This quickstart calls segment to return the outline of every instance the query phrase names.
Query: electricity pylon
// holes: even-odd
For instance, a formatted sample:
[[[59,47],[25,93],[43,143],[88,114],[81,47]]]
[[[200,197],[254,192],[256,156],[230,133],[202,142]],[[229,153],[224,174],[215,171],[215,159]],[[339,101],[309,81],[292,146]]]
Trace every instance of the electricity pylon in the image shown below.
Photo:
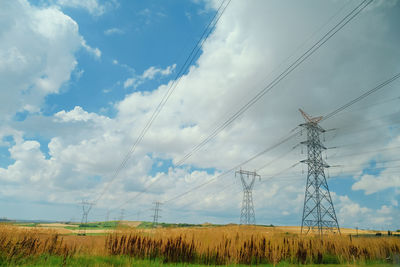
[[[120,216],[119,221],[122,222],[124,218],[125,209],[121,209],[120,214]]]
[[[110,211],[108,208],[106,215],[105,221],[108,222],[109,220]]]
[[[161,203],[157,201],[158,202],[154,202],[155,205],[153,219],[153,228],[156,228],[158,225],[158,219],[162,217],[159,214],[160,210],[161,211],[160,207]]]
[[[324,231],[335,231],[335,228],[340,234],[340,230],[325,174],[324,169],[330,167],[324,161],[322,157],[322,151],[326,149],[320,141],[320,134],[326,131],[317,124],[322,120],[322,117],[317,117],[313,118],[300,109],[299,109],[304,118],[306,123],[300,125],[307,133],[307,140],[300,143],[307,146],[307,150],[308,156],[306,160],[302,160],[301,162],[306,163],[308,167],[307,181],[306,185],[302,220],[301,233],[317,232],[321,237]]]
[[[241,212],[240,220],[240,224],[250,225],[254,225],[256,223],[255,218],[254,205],[253,207],[252,189],[253,189],[256,177],[260,179],[260,175],[259,175],[255,172],[241,170],[235,172],[235,177],[239,174],[240,176],[243,188],[243,196]]]
[[[82,228],[79,234],[80,235],[86,235],[86,228],[88,221],[88,215],[90,211],[94,204],[87,201],[82,200],[81,204],[82,206],[82,214],[81,225],[80,225],[83,229]]]

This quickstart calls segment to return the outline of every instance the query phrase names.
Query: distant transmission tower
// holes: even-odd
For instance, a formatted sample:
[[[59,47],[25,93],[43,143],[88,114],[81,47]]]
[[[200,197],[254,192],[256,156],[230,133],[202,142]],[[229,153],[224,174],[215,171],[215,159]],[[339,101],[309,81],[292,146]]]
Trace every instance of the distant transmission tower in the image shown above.
[[[122,222],[124,218],[125,209],[121,209],[120,213],[120,217],[119,221]]]
[[[107,210],[105,221],[108,222],[109,220],[110,210]]]
[[[160,210],[161,211],[160,207],[161,203],[159,202],[154,202],[155,205],[153,219],[153,228],[156,228],[158,225],[158,219],[162,217],[159,214]]]
[[[322,120],[322,117],[317,117],[313,118],[306,114],[303,110],[299,109],[306,122],[306,123],[299,125],[307,131],[307,141],[301,142],[301,144],[307,145],[308,156],[306,160],[302,160],[301,162],[306,163],[308,167],[307,179],[302,220],[301,232],[309,233],[310,231],[315,232],[322,236],[324,231],[335,231],[335,229],[340,233],[339,225],[337,219],[334,207],[325,175],[324,169],[329,167],[324,161],[322,157],[322,150],[327,149],[321,144],[320,137],[321,132],[322,133],[326,131],[317,124]]]
[[[235,177],[239,174],[240,176],[243,188],[243,198],[241,212],[240,220],[240,224],[250,225],[254,225],[256,223],[255,220],[255,215],[253,203],[252,193],[252,189],[253,189],[256,177],[260,179],[260,175],[259,175],[255,172],[240,170],[235,172]]]
[[[81,230],[79,233],[79,235],[86,235],[86,229],[88,221],[88,215],[90,211],[94,204],[87,201],[82,200],[81,204],[82,206],[82,214],[81,225],[80,225],[82,229]]]

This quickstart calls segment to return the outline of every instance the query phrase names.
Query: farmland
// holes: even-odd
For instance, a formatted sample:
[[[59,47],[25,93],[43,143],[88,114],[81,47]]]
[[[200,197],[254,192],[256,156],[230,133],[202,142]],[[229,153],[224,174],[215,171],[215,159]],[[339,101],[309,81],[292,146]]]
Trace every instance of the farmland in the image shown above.
[[[153,266],[175,264],[234,265],[241,264],[245,265],[264,264],[280,265],[301,264],[311,265],[316,264],[377,264],[381,266],[394,263],[400,253],[400,238],[396,236],[383,236],[375,237],[372,231],[359,231],[360,236],[350,235],[351,229],[345,229],[342,235],[327,235],[322,239],[316,236],[301,236],[297,233],[298,227],[244,226],[233,225],[221,226],[170,227],[154,229],[140,228],[140,224],[127,222],[121,226],[110,229],[97,229],[97,235],[79,236],[77,230],[68,229],[64,227],[74,227],[62,224],[45,224],[32,227],[18,225],[4,224],[0,226],[0,260],[2,265],[10,264],[32,266],[84,265],[89,266],[138,266],[149,265]]]

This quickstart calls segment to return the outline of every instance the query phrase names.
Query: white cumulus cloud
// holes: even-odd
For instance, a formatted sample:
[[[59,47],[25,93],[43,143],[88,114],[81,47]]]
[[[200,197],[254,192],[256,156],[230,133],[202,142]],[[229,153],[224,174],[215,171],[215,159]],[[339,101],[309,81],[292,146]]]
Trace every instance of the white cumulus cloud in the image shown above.
[[[152,66],[145,70],[142,75],[129,78],[125,80],[124,84],[124,88],[132,87],[136,88],[138,86],[142,84],[146,81],[155,79],[157,75],[162,77],[171,75],[174,71],[176,67],[176,64],[172,64],[174,65],[167,66],[165,69],[159,68]]]
[[[118,28],[111,28],[106,30],[105,29],[104,34],[107,35],[120,34],[124,34],[124,31],[122,29]]]
[[[79,32],[79,28],[75,21],[55,7],[34,7],[24,0],[14,1],[6,0],[2,2],[3,7],[0,11],[1,22],[0,27],[0,78],[2,82],[0,92],[0,111],[3,115],[3,119],[12,117],[16,112],[26,110],[30,112],[39,112],[44,99],[49,94],[59,93],[60,87],[70,79],[71,75],[77,64],[75,54],[82,46],[97,57],[101,55],[100,49],[89,47]]]
[[[88,11],[91,15],[97,16],[101,16],[102,15],[109,10],[115,8],[119,6],[118,2],[116,0],[112,1],[100,1],[104,3],[101,3],[97,0],[56,0],[56,4],[63,7],[78,8],[84,9]]]

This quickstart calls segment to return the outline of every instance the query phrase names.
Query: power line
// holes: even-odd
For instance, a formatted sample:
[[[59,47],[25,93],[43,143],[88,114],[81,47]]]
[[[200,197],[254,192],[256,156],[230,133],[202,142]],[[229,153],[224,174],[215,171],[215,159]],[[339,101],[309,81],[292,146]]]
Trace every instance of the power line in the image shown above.
[[[398,96],[391,98],[387,99],[377,102],[371,103],[365,106],[362,106],[356,109],[350,110],[352,111],[347,111],[344,113],[341,114],[343,115],[347,113],[354,113],[355,111],[359,111],[363,110],[368,109],[373,106],[376,106],[389,103],[390,102],[396,101],[400,101],[400,96]]]
[[[221,177],[226,175],[232,172],[238,168],[246,164],[264,154],[285,143],[290,140],[296,136],[300,133],[300,131],[296,131],[285,138],[276,143],[271,146],[268,147],[262,151],[254,155],[248,159],[243,162],[220,174],[214,177],[206,182],[199,185],[193,188],[170,199],[163,202],[163,203],[167,203],[182,197],[190,193],[191,192],[203,187],[208,184],[216,180]]]
[[[383,120],[389,119],[395,117],[397,118],[400,113],[400,110],[387,114],[371,118],[361,120],[357,120],[357,123],[362,123],[363,125],[369,123],[377,121],[379,122]],[[396,97],[391,99],[380,102],[369,104],[368,106],[362,107],[356,110],[347,111],[341,113],[341,116],[346,115],[351,112],[352,113],[353,113],[360,110],[367,109],[374,106],[388,103],[394,100],[400,100],[400,97]],[[352,123],[332,129],[333,130],[338,131],[342,131],[348,129],[353,129],[354,127],[354,120]],[[362,131],[371,129],[371,127],[367,127],[367,128],[358,129],[355,131],[350,131],[344,134]],[[400,120],[393,120],[389,123],[395,123],[400,122]],[[386,124],[380,124],[376,126],[384,126],[389,124],[384,123]]]
[[[213,182],[219,178],[224,176],[232,172],[241,166],[245,165],[246,164],[264,154],[274,149],[284,143],[285,143],[300,133],[300,131],[294,132],[297,128],[296,126],[295,128],[290,131],[290,135],[276,143],[268,147],[262,151],[254,155],[250,158],[243,162],[224,172],[197,186],[181,194],[177,197],[173,199],[168,200],[162,203],[166,203],[181,197],[193,191],[203,187]],[[120,207],[133,200],[137,198],[148,190],[152,184],[153,185],[157,180],[157,179],[151,182],[146,188],[137,194],[132,198],[129,199],[119,206],[117,207]]]
[[[166,201],[164,203],[170,202],[179,198],[212,182],[222,176],[226,175],[234,170],[247,163],[259,156],[286,142],[301,132],[297,131],[281,141],[268,148],[252,157],[241,164],[237,165],[234,167],[211,179],[210,180],[191,189],[185,192]],[[322,121],[329,119],[346,109],[352,105],[365,98],[388,85],[400,77],[400,73],[397,74],[368,91],[364,93],[360,96],[343,105],[331,112],[327,115],[323,117]],[[292,131],[298,128],[296,126]]]
[[[275,178],[275,179],[279,178],[278,176],[283,173],[293,168],[299,164],[299,162],[297,162],[289,167],[271,176],[267,176],[261,175],[261,183],[263,183],[267,181]],[[228,189],[229,189],[234,185],[236,184],[235,179],[234,181],[227,185],[225,185],[223,189],[208,195],[207,196],[213,195],[220,194]],[[232,194],[236,194],[242,191],[241,189],[237,190]],[[190,204],[187,204],[179,207],[182,207],[180,208],[188,206]],[[285,179],[279,179],[279,181],[284,181]],[[287,180],[293,181],[293,179],[286,179]],[[257,169],[261,169],[261,166],[260,168]],[[297,175],[296,177],[298,177]]]
[[[352,20],[366,7],[374,0],[364,0],[355,8],[349,13],[320,39],[288,67],[279,75],[274,79],[265,87],[252,98],[227,120],[222,124],[215,129],[212,133],[197,145],[188,153],[181,159],[176,163],[176,166],[181,166],[189,158],[201,148],[209,142],[218,134],[228,126],[241,115],[245,112],[267,93],[271,91],[274,87],[314,53],[331,38],[346,25]]]
[[[337,155],[330,157],[329,158],[331,159],[347,157],[357,155],[361,155],[375,153],[385,151],[396,149],[399,149],[400,147],[400,146],[393,146],[395,147],[390,147],[374,150],[370,150],[354,153],[347,154]]]
[[[397,74],[381,83],[372,89],[366,92],[360,96],[354,99],[348,103],[339,108],[323,117],[322,121],[330,118],[343,110],[356,103],[368,96],[374,93],[383,88],[387,85],[398,79],[400,77],[400,73]]]
[[[267,182],[265,181],[268,180],[275,178],[279,178],[277,176],[293,168],[299,164],[299,162],[297,162],[289,167],[271,176],[265,176],[261,175],[262,181],[261,179],[261,183]],[[208,196],[218,194],[220,194],[228,189],[229,189],[234,185],[236,184],[235,179],[234,181],[227,185],[225,185],[223,189],[208,195]],[[242,191],[243,190],[239,190],[235,191],[235,195],[236,194]],[[190,205],[188,204],[185,205],[180,207],[184,207]],[[262,169],[260,168],[262,167],[258,168],[256,169],[258,170]],[[273,162],[274,160],[270,161]],[[282,180],[281,178],[280,180]],[[291,180],[293,180],[292,178]]]
[[[324,116],[322,120],[325,120],[330,118],[354,104],[366,97],[379,90],[383,88],[400,77],[400,73],[383,82],[377,86],[361,95],[355,99],[354,99],[342,106]],[[245,164],[240,164],[236,166],[223,173],[222,174],[215,177],[209,181],[194,188],[173,198],[169,200],[164,202],[165,203],[172,201],[197,189],[202,187],[207,184],[223,175],[224,175]],[[282,141],[274,145],[273,148],[274,148],[287,141],[299,133],[300,132],[295,132],[297,133],[293,134],[287,138],[282,142]],[[257,157],[260,155],[265,153],[264,150],[256,155]],[[254,155],[253,157],[246,161],[244,162],[246,163],[253,159],[254,159]],[[271,150],[268,147],[267,151]]]
[[[303,181],[303,177],[299,178],[299,174],[295,174],[288,176],[280,176],[280,175],[289,170],[299,165],[299,161],[287,168],[272,175],[261,175],[262,180],[261,183],[267,182],[268,181],[275,180],[275,182],[284,182]],[[370,170],[368,171],[376,170],[380,170],[383,168],[391,169],[395,169],[400,168],[400,164],[395,166],[385,166],[373,168],[369,167],[365,168],[365,170]],[[353,169],[355,170],[350,170],[340,171],[336,173],[330,173],[330,179],[337,179],[341,173],[345,172],[346,174],[347,172],[354,173],[352,172],[360,170],[358,169]],[[227,185],[221,190],[208,195],[208,196],[213,195],[219,194],[224,191],[231,188],[235,184],[234,180],[233,182]],[[400,161],[400,159],[396,160],[392,160],[375,162],[378,163],[383,163],[395,161]],[[240,188],[233,193],[236,194],[242,191]],[[180,207],[180,208],[190,205],[188,204],[185,205]],[[132,216],[137,213],[132,213],[127,216],[133,215]],[[394,171],[396,172],[391,172],[394,173],[398,173],[398,171]],[[352,166],[350,165],[345,165],[348,166]]]
[[[188,68],[196,57],[198,53],[209,36],[212,30],[215,26],[225,11],[229,4],[230,4],[231,0],[223,0],[217,11],[212,19],[205,29],[202,35],[194,47],[183,65],[168,89],[161,100],[147,123],[126,155],[121,163],[114,172],[114,173],[111,179],[95,201],[94,200],[94,204],[98,202],[109,188],[112,182],[116,179],[120,172],[126,165],[131,156],[135,151],[137,146],[142,140],[153,123],[158,116],[179,83],[182,76],[181,76]]]
[[[331,173],[330,174],[330,179],[334,179],[341,176],[351,174],[355,174],[353,173],[358,172],[361,170],[358,168],[356,169],[343,169],[337,172]],[[289,180],[293,180],[293,178],[297,178],[300,175],[293,173],[292,172],[289,176],[285,176],[281,177],[277,176],[277,174],[271,176],[265,175],[261,175],[262,179],[270,179],[274,178],[278,179],[279,177],[279,181],[288,179]],[[396,169],[400,168],[400,165],[396,165],[394,166],[389,166],[367,167],[363,167],[362,170],[369,171],[376,171],[384,169],[384,170],[389,169]],[[378,161],[374,163],[378,164],[382,164],[390,162],[399,161],[400,161],[400,159],[395,159],[397,160]],[[344,165],[341,167],[355,166],[359,166],[355,164],[350,164],[348,165]],[[284,171],[278,173],[279,175],[283,173]],[[292,167],[285,169],[287,170],[291,168]],[[392,173],[397,173],[398,171],[394,172]]]
[[[289,180],[293,180],[291,181],[297,180],[292,178],[298,178],[299,176],[298,174],[294,173],[290,173],[286,176],[274,176],[276,175],[271,176],[265,175],[261,175],[262,179],[268,179],[270,180],[275,178],[276,179],[280,178],[279,179],[278,181]],[[355,172],[359,172],[361,170],[358,168],[356,169],[346,169],[335,172],[334,173],[330,173],[330,177],[327,178],[331,179],[335,179],[341,176],[345,175],[354,174]],[[373,168],[374,167],[364,167],[363,170],[372,171],[376,171],[384,169],[396,169],[400,168],[400,164],[395,166],[381,166]],[[348,165],[344,165],[343,167],[352,166],[356,166],[356,164],[352,164]],[[393,162],[391,161],[382,161],[384,162],[383,163],[387,162]],[[393,160],[396,161],[400,161],[400,159],[396,159],[398,160]],[[398,171],[396,171],[392,173],[398,173]],[[298,180],[305,180],[302,178]],[[376,163],[382,163],[381,161]]]
[[[357,129],[352,131],[348,131],[340,134],[340,136],[350,135],[361,132],[370,131],[372,130],[370,129],[378,129],[379,127],[390,126],[394,126],[399,124],[400,123],[400,119],[396,120],[394,120],[388,123],[381,123],[373,126]],[[347,126],[334,129],[337,130],[339,132],[343,130],[344,129],[351,129],[351,125],[349,125]],[[379,120],[377,119],[375,120],[368,120],[370,121],[374,121]],[[382,116],[382,118],[386,117],[387,116]],[[389,115],[392,116],[393,116],[393,114]],[[395,112],[398,113],[400,112]],[[368,122],[367,120],[366,122]],[[353,125],[354,127],[354,124]]]
[[[278,172],[271,176],[263,175],[261,175],[262,179],[267,179],[269,180],[276,177],[289,170],[299,165],[301,163],[299,162],[296,163],[283,170]]]
[[[334,19],[339,16],[339,15],[351,2],[352,1],[348,1],[339,9],[324,23],[307,38],[295,49],[291,52],[289,56],[288,56],[281,62],[270,72],[266,75],[265,79],[262,82],[262,84],[266,83],[268,79],[282,67],[292,58],[296,55],[296,53],[302,49],[305,45]],[[238,106],[241,104],[237,103],[237,104],[233,106]],[[217,124],[218,123],[214,123],[214,128]],[[260,82],[260,86],[262,86],[261,84]],[[255,89],[257,88],[252,88]]]
[[[225,176],[231,173],[238,168],[248,163],[266,153],[287,142],[293,138],[301,132],[299,131],[298,131],[294,133],[292,132],[297,129],[297,127],[289,131],[290,135],[276,143],[271,146],[268,147],[262,151],[254,155],[248,159],[232,168],[224,172],[197,186],[173,198],[163,202],[162,204],[165,204],[174,200],[185,196],[192,192],[201,188],[216,181],[220,178]],[[258,168],[257,170],[261,170],[263,168],[267,165],[271,164],[276,161],[276,159],[272,159],[268,164],[264,164],[263,167]],[[221,191],[219,191],[219,193],[226,190],[226,189],[234,184],[233,182],[232,184],[227,187],[226,187]],[[290,167],[291,168],[295,167],[298,163]],[[289,152],[293,150],[295,148],[294,146]]]
[[[248,102],[237,111],[237,112],[221,125],[217,127],[214,131],[180,160],[174,166],[179,167],[183,165],[185,161],[195,153],[202,147],[212,140],[215,136],[228,126],[242,114],[246,111],[267,93],[273,89],[276,85],[294,70],[307,59],[331,38],[352,20],[366,7],[373,1],[371,0],[364,0],[343,18],[331,29],[321,38],[296,60],[286,68],[283,72],[274,79]],[[136,195],[133,199],[137,198],[139,196],[147,191],[149,187],[157,181],[157,179],[152,182],[142,191]],[[121,204],[123,205],[127,203]]]
[[[363,95],[342,107],[329,114],[325,117],[325,119],[329,118],[338,113],[349,106],[355,103],[364,98],[375,91],[376,91],[393,81],[394,79],[390,81],[389,81],[378,88],[374,88],[373,92],[367,93]],[[228,172],[225,172],[211,180],[194,188],[193,189],[182,194],[174,198],[167,201],[165,202],[168,202],[178,198],[189,193],[190,192],[204,186],[205,185],[211,182],[217,178],[218,177],[225,175],[233,170],[229,170]],[[335,33],[339,30],[359,13],[363,9],[372,1],[369,1],[368,3],[359,10],[352,15],[348,21],[335,31],[333,32]],[[361,6],[361,4],[367,1],[363,1],[357,8]],[[329,37],[329,38],[333,36],[333,34]],[[318,46],[319,48],[322,44]],[[326,42],[328,39],[324,41]]]
[[[281,159],[292,152],[293,150],[297,148],[297,144],[296,146],[292,147],[293,148],[288,151],[282,154],[276,158],[271,161],[268,162],[257,169],[255,170],[258,171],[259,171],[269,166],[273,163]]]
[[[400,168],[400,165],[391,166],[377,165],[379,166],[371,167],[366,166],[362,168],[362,171],[377,171],[381,170],[383,171],[387,169],[396,169]],[[355,168],[353,169],[348,169],[342,170],[335,174],[336,175],[338,175],[342,173],[353,173],[360,170],[359,168],[355,169]],[[378,164],[385,164],[386,162],[384,161],[382,162],[375,162]],[[349,166],[358,166],[355,164],[351,164],[353,165],[346,165],[346,167]],[[395,160],[398,161],[400,160]],[[389,160],[388,162],[390,162]]]
[[[360,142],[348,143],[341,145],[339,145],[331,146],[327,148],[328,150],[335,149],[350,147],[351,147],[359,145],[363,145],[363,144],[379,140],[383,137],[385,138],[385,142],[389,136],[390,137],[392,136],[388,134],[382,134],[378,137],[374,136],[372,138],[366,139]],[[383,125],[378,125],[376,126],[352,132],[348,132],[340,135],[339,137],[342,138],[342,137],[347,135],[361,132],[365,132],[367,131],[371,132],[371,129],[380,129],[379,127],[385,126]],[[389,123],[391,124],[386,124],[392,126],[397,125],[395,124]],[[333,138],[331,141],[334,140]],[[336,155],[337,153],[333,154]],[[393,130],[393,129],[394,128],[390,129]]]

